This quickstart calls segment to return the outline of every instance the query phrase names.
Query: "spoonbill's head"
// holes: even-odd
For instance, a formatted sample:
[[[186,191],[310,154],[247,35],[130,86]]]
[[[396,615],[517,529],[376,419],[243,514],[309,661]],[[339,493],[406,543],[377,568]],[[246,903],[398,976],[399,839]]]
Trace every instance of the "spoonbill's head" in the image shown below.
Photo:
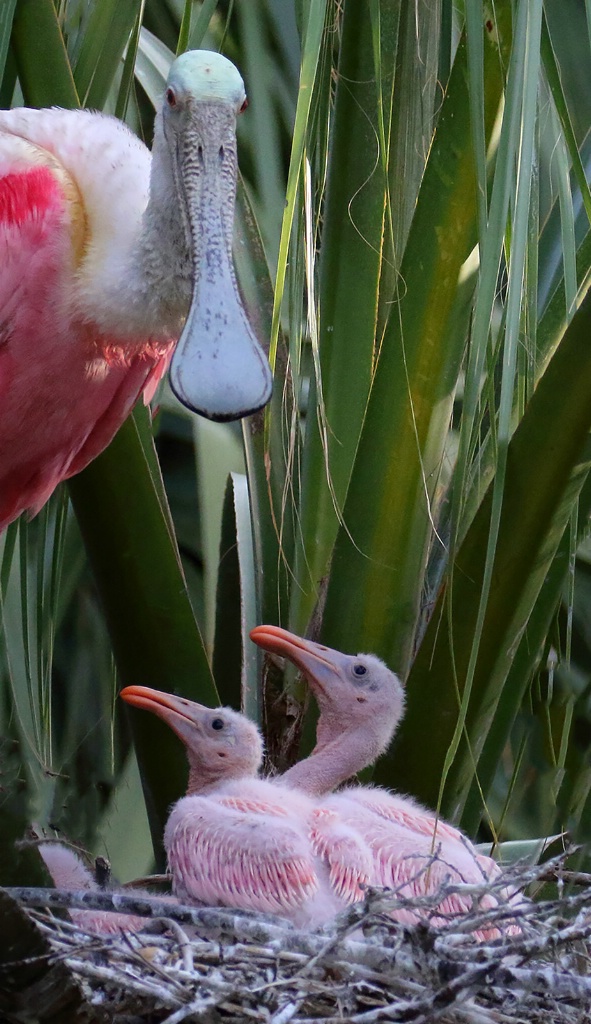
[[[400,679],[383,661],[371,654],[347,655],[318,643],[307,640],[276,626],[262,625],[253,629],[250,634],[251,639],[264,650],[287,658],[304,674],[318,704],[320,715],[317,728],[317,747],[323,746],[338,739],[348,732],[362,730],[371,738],[375,756],[385,750],[404,713],[404,692]]]
[[[190,768],[189,792],[196,791],[219,782],[237,778],[255,776],[260,766],[263,754],[262,739],[256,726],[244,716],[226,707],[212,709],[184,698],[146,687],[133,685],[122,689],[120,696],[128,704],[151,711],[163,720],[177,735],[185,745]]]
[[[213,420],[235,419],[260,409],[271,398],[272,378],[268,361],[248,321],[238,292],[232,260],[232,237],[237,174],[236,117],[247,106],[244,83],[236,67],[220,54],[208,51],[188,51],[171,64],[154,139],[162,132],[169,155],[175,193],[192,263],[193,289],[190,309],[171,364],[170,383],[181,403]]]
[[[174,108],[175,103],[180,104],[189,100],[193,102],[219,102],[228,106],[236,116],[246,104],[246,94],[243,80],[235,65],[221,54],[205,50],[186,51],[175,59],[170,67],[165,89],[174,92],[174,98],[166,95],[168,106]]]

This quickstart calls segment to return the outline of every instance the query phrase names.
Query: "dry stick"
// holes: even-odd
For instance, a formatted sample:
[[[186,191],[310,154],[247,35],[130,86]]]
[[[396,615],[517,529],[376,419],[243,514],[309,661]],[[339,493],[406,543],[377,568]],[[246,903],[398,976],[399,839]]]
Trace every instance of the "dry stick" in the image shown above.
[[[161,899],[118,892],[106,892],[91,890],[78,890],[72,891],[53,888],[29,887],[6,887],[4,891],[23,906],[96,910],[141,916],[151,919],[167,917],[177,922],[211,930],[229,929],[236,932],[244,925],[245,934],[256,939],[257,929],[261,929],[265,942],[277,937],[283,937],[284,929],[295,935],[299,934],[286,922],[283,929],[272,919],[236,908],[222,908],[194,907]]]
[[[159,985],[151,979],[138,978],[126,971],[125,976],[125,985],[139,995],[151,997],[155,996],[170,1008],[176,1008],[179,1003],[178,995],[170,993],[164,985]],[[98,981],[112,984],[121,980],[120,973],[116,974],[110,967],[97,964],[84,959],[78,960],[72,957],[68,959],[69,966],[83,977],[93,978]]]
[[[335,943],[335,936],[297,932],[287,921],[280,924],[264,921],[239,910],[178,906],[166,901],[145,897],[137,898],[120,893],[87,891],[70,892],[54,889],[20,888],[6,888],[7,893],[24,905],[108,911],[144,916],[150,919],[165,918],[213,932],[218,936],[225,931],[240,939],[279,945],[283,949],[294,949],[311,957],[328,956]],[[351,963],[360,964],[381,971],[395,961],[398,967],[407,960],[409,969],[413,966],[409,954],[400,949],[342,939],[336,936],[340,949],[333,959],[340,961],[344,955]],[[386,900],[381,895],[380,900],[382,914],[385,909]],[[474,920],[473,928],[478,928],[478,919]],[[471,942],[469,948],[473,951],[474,946]]]
[[[298,932],[289,923],[254,915],[237,909],[179,906],[157,898],[131,896],[117,892],[80,891],[68,892],[55,889],[14,887],[4,890],[13,898],[25,906],[39,906],[107,911],[139,915],[150,919],[165,918],[202,929],[219,937],[220,933],[227,932],[236,938],[269,944],[279,943],[282,947],[315,956],[327,952],[335,936]],[[476,946],[481,957],[490,950],[498,959],[502,942],[509,945],[512,953],[528,958],[558,945],[590,937],[591,919],[589,924],[572,923],[551,935],[524,939],[517,937],[498,939],[491,943],[481,943]],[[511,909],[511,918],[522,923],[528,909],[533,912],[538,928],[540,921],[539,909],[553,910],[567,907],[571,912],[589,905],[589,892],[542,904],[522,904]],[[356,962],[380,969],[384,957],[392,959],[393,949],[379,945],[348,941],[341,941]],[[507,918],[507,907],[501,906],[471,916],[469,923],[458,920],[452,936],[465,927],[471,932],[480,928],[484,922],[489,927],[500,917]],[[461,956],[466,948],[473,955],[475,945],[468,934],[466,943],[455,947],[449,940],[446,928],[436,932],[435,945],[439,952],[447,957]],[[402,903],[381,893],[376,901],[378,913],[385,914]],[[354,907],[350,917],[359,925],[368,921],[375,912],[371,899],[369,905],[360,912]],[[457,886],[443,888],[442,893],[457,891]],[[404,956],[403,951],[397,950],[395,954]],[[412,906],[407,899],[402,905]]]
[[[27,907],[65,908],[106,911],[147,917],[147,922],[169,920],[199,928],[218,937],[226,931],[246,942],[251,941],[270,944],[279,943],[283,949],[294,947],[296,952],[304,956],[312,956],[324,943],[325,939],[298,932],[287,922],[276,923],[270,920],[261,919],[241,910],[176,905],[154,898],[131,896],[120,893],[89,891],[70,891],[46,888],[13,887],[4,889],[8,895]],[[79,931],[79,926],[73,926]]]
[[[395,937],[391,946],[345,940],[352,927],[371,926],[382,939],[386,914],[403,903],[384,891],[371,892],[365,905],[353,908],[337,926],[337,933],[300,934],[286,922],[268,921],[235,910],[173,906],[168,901],[129,897],[119,893],[60,893],[55,890],[6,890],[28,906],[64,906],[148,915],[151,919],[168,918],[192,925],[218,937],[225,933],[247,944],[225,951],[224,959],[253,960],[253,954],[302,964],[306,957],[312,957],[316,965],[358,975],[355,983],[367,985],[370,979],[384,984],[385,1005],[347,1017],[356,1024],[392,1019],[422,1024],[452,1012],[455,1020],[476,1024],[515,1023],[518,1018],[499,1012],[498,997],[508,987],[519,990],[531,1013],[544,1013],[550,999],[579,1000],[587,1007],[591,1000],[591,979],[538,963],[527,969],[523,962],[591,937],[591,919],[588,915],[591,877],[576,875],[589,886],[586,892],[539,904],[524,902],[518,906],[501,903],[498,908],[469,914],[452,926],[435,931],[424,924],[411,928],[391,924],[387,938]],[[508,917],[523,928],[536,926],[539,934],[506,937],[492,942],[478,944],[457,932],[477,930],[485,920],[488,927]],[[409,993],[410,977],[416,976],[421,962],[449,980],[428,996],[418,981]],[[289,1002],[270,1018],[277,1024],[294,1019],[300,1024],[312,1019],[298,1016],[302,1001],[299,994],[286,993]],[[188,1015],[187,1003],[169,995],[166,1003],[173,1011],[174,1024]],[[232,1013],[237,1009],[228,999],[233,982],[229,978],[225,993],[219,992],[216,1004]],[[498,1004],[490,1012],[481,1003],[457,1005],[472,993]],[[539,879],[547,866],[520,873],[519,885]],[[195,975],[170,969],[170,982],[195,983]],[[316,993],[323,999],[335,999],[335,987],[318,990],[316,978]],[[255,1019],[269,1018],[243,1006],[242,1015]],[[334,1015],[323,1017],[317,1012],[315,1024],[334,1019]],[[493,889],[490,885],[474,891],[475,897]],[[274,984],[256,986],[256,991],[267,991]],[[301,984],[309,973],[306,969],[296,981]],[[392,1002],[394,987],[400,993],[397,1003]],[[195,957],[200,955],[196,943],[192,944]],[[579,912],[574,921],[564,915]],[[155,991],[152,981],[145,990]],[[197,1009],[194,992],[192,1012]],[[442,893],[458,888],[449,886]]]

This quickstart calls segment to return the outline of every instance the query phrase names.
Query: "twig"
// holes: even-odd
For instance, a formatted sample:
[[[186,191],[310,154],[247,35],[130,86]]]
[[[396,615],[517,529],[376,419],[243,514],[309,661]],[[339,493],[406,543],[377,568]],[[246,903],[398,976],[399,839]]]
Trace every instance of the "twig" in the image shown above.
[[[337,1020],[366,1024],[391,1021],[412,1024],[587,1024],[591,1002],[591,876],[572,872],[568,884],[582,889],[539,903],[516,897],[508,903],[505,892],[521,890],[554,872],[566,880],[563,857],[539,868],[521,867],[488,884],[464,886],[449,882],[436,893],[415,898],[378,888],[321,932],[302,933],[283,920],[225,908],[188,907],[151,897],[114,893],[62,893],[55,890],[5,890],[24,906],[65,907],[146,916],[146,931],[163,928],[144,955],[146,933],[116,935],[102,938],[62,920],[30,912],[58,957],[81,981],[93,1002],[116,1024],[130,1019],[143,1024],[167,1014],[166,1024],[203,1020],[211,1024],[242,1024],[247,1020],[263,1024],[332,1024]],[[444,915],[439,906],[457,892],[472,898],[472,908],[461,916]],[[407,927],[392,918],[393,911],[408,910],[420,923]],[[473,933],[498,933],[498,938],[477,942]],[[479,906],[482,897],[493,897],[492,906]],[[433,915],[441,924],[435,928],[429,922]]]

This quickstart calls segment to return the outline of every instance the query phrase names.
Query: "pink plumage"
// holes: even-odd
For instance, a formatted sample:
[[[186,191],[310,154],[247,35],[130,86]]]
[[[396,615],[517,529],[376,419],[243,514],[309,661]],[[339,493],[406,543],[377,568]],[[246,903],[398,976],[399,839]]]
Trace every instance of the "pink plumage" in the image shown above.
[[[38,850],[57,888],[73,892],[90,891],[100,891],[92,874],[73,850],[61,843],[46,842],[39,845]],[[98,934],[119,934],[123,931],[139,932],[145,925],[145,920],[138,916],[104,911],[72,909],[68,912],[75,923],[86,930]]]
[[[332,918],[347,905],[361,899],[371,871],[371,851],[355,830],[330,811],[324,812],[306,795],[256,777],[262,754],[262,743],[256,726],[230,708],[208,709],[186,699],[133,685],[120,692],[124,701],[158,714],[185,742],[190,768],[188,794],[174,805],[166,826],[165,841],[175,894],[188,901],[276,913],[302,927],[317,926]]]
[[[6,156],[0,162],[0,428],[0,530],[25,510],[37,513],[59,483],[83,469],[109,442],[144,390],[164,372],[173,347],[172,341],[104,332],[71,301],[70,284],[84,250],[84,237],[80,243],[76,219],[83,215],[67,190],[63,172],[52,166],[36,166],[24,162],[21,144],[14,169]],[[38,158],[38,149],[31,147],[30,153]]]
[[[319,886],[310,850],[303,834],[286,817],[277,821],[272,804],[259,803],[260,811],[242,810],[235,802],[233,807],[224,806],[223,795],[229,787],[223,787],[214,795],[189,795],[175,805],[166,827],[165,841],[175,884],[175,891],[179,896],[211,905],[223,905],[274,913],[292,915],[316,896]]]
[[[36,513],[59,483],[80,471],[105,448],[140,396],[149,401],[179,341],[170,376],[174,391],[187,406],[213,419],[236,419],[263,406],[271,394],[271,370],[243,310],[232,263],[232,231],[237,169],[235,125],[245,99],[244,84],[236,68],[220,54],[194,50],[180,56],[171,66],[165,94],[175,101],[162,103],[156,117],[152,153],[117,119],[86,111],[12,109],[0,111],[0,530],[25,510]]]
[[[374,786],[351,786],[332,794],[332,790],[374,761],[386,749],[404,713],[404,691],[398,678],[375,656],[364,654],[350,656],[301,638],[279,627],[264,625],[251,630],[251,639],[264,649],[292,660],[305,675],[319,706],[316,746],[309,757],[299,762],[281,777],[281,783],[321,798],[324,807],[335,814],[344,825],[354,828],[368,845],[372,854],[371,883],[399,890],[402,895],[436,894],[446,880],[460,887],[467,884],[480,885],[499,877],[499,866],[490,858],[479,854],[465,835],[409,798]],[[471,894],[459,892],[442,901],[432,923],[441,924],[444,916],[468,910],[472,904]],[[394,915],[404,922],[417,921],[417,914],[401,910]],[[475,934],[478,939],[498,937],[497,928]],[[486,895],[480,903],[484,908],[496,905],[496,898]]]

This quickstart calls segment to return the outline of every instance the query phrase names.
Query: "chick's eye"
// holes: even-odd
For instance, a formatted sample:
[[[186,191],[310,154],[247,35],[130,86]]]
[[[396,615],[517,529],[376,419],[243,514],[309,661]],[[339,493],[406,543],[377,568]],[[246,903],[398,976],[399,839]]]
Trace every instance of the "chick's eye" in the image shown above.
[[[365,666],[361,664],[356,664],[353,669],[355,675],[360,677],[366,674],[367,670]]]
[[[248,105],[248,99],[249,98],[245,97],[239,110],[239,113],[242,113],[247,109]]]
[[[213,729],[217,731],[222,730],[224,727],[224,723],[222,719],[221,718],[217,718],[213,720],[211,724]]]
[[[175,107],[177,102],[177,98],[173,89],[169,87],[166,91],[165,95],[167,103],[169,107]]]

